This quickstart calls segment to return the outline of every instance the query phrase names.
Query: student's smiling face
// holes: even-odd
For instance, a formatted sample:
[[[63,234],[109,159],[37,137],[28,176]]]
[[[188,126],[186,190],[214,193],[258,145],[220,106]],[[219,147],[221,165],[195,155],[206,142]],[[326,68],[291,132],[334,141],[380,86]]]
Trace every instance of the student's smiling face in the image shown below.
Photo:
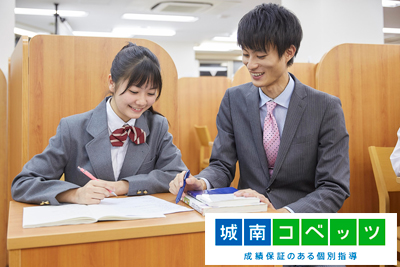
[[[125,122],[129,121],[131,119],[137,119],[147,110],[153,105],[156,100],[158,92],[158,88],[152,88],[152,83],[146,83],[141,87],[137,87],[133,85],[124,92],[125,89],[128,83],[128,79],[124,81],[117,86],[112,80],[109,74],[109,89],[113,94],[111,101],[111,106],[116,114]]]

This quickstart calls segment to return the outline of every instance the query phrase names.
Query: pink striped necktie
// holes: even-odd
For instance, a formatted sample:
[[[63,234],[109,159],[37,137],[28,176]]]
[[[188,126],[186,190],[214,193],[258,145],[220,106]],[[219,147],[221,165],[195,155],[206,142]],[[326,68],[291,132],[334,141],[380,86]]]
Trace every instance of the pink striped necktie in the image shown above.
[[[123,146],[123,145],[127,138],[129,135],[129,137],[133,143],[137,144],[141,144],[145,142],[146,140],[146,133],[141,129],[137,127],[133,127],[127,124],[126,123],[123,127],[116,130],[110,135],[110,139],[112,146]]]
[[[269,172],[271,178],[273,171],[279,148],[280,142],[280,137],[278,128],[276,120],[272,112],[276,106],[276,102],[269,101],[267,104],[267,116],[265,117],[263,133],[263,143],[267,158],[269,167]]]

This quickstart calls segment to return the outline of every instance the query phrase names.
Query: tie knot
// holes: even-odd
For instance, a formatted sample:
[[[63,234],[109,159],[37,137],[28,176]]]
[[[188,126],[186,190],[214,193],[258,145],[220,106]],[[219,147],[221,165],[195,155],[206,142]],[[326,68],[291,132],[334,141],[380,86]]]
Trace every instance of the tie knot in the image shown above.
[[[273,111],[277,104],[275,103],[277,102],[269,101],[267,103],[267,112],[270,113]]]

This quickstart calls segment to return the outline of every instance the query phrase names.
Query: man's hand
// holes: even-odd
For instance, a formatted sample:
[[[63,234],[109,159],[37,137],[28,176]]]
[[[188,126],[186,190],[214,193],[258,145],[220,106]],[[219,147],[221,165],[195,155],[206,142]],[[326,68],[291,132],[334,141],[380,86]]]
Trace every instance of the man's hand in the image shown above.
[[[289,213],[289,211],[287,209],[283,208],[276,210],[269,200],[262,194],[261,194],[254,190],[250,189],[242,189],[244,190],[240,190],[234,193],[234,195],[240,197],[240,196],[245,197],[255,197],[259,198],[261,202],[266,203],[268,206],[268,211],[273,211],[281,213]]]
[[[195,178],[194,176],[190,175],[186,180],[186,185],[182,197],[184,197],[186,191],[197,190],[206,190],[207,187],[205,182],[203,180]],[[183,186],[183,182],[184,176],[186,173],[186,171],[180,172],[182,173],[177,174],[175,178],[169,184],[169,190],[172,194],[177,195],[179,191],[179,189]]]

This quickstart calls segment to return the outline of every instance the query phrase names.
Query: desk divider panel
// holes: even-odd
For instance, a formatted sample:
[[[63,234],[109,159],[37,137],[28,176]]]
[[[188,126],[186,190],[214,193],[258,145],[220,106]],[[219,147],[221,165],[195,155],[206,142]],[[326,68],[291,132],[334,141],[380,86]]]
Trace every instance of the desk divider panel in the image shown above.
[[[4,74],[0,68],[0,138],[1,142],[0,149],[0,190],[1,188],[0,197],[0,266],[7,266],[7,248],[6,244],[7,232],[8,210],[8,196],[9,192],[8,185],[8,180],[7,173],[8,175],[7,158],[8,149],[7,114],[7,82]]]
[[[346,213],[353,212],[378,212],[378,196],[368,150],[368,146],[395,146],[397,139],[396,134],[400,124],[400,45],[343,44],[335,47],[326,54],[318,65],[316,75],[316,85],[317,89],[339,97],[341,100],[346,122],[346,126],[350,137],[349,151],[350,157],[350,186],[351,196],[345,202],[341,211]],[[394,193],[389,195],[391,200],[391,212],[400,212],[400,197]]]
[[[11,56],[9,68],[8,115],[8,176],[6,189],[7,193],[7,215],[8,213],[8,204],[11,199],[10,189],[13,178],[21,171],[24,164],[35,155],[42,152],[47,145],[49,140],[56,132],[57,126],[61,118],[93,109],[108,93],[107,77],[110,71],[112,61],[117,53],[129,41],[147,47],[158,57],[161,67],[163,82],[163,88],[161,96],[154,106],[155,109],[167,117],[171,125],[170,131],[174,136],[174,142],[177,146],[179,125],[177,105],[177,73],[175,65],[166,51],[155,43],[142,39],[104,38],[65,36],[42,36],[38,35],[30,40],[25,36],[21,37]],[[0,240],[1,244],[5,243],[6,234],[1,227]]]
[[[29,159],[36,154],[41,153],[48,143],[49,138],[55,134],[57,126],[61,118],[90,110],[96,107],[108,93],[107,77],[110,71],[112,61],[121,48],[129,41],[148,48],[158,57],[161,66],[163,82],[162,95],[153,107],[165,116],[171,124],[170,131],[174,137],[174,143],[178,146],[179,135],[178,131],[179,127],[177,97],[177,71],[171,58],[165,50],[155,43],[142,39],[106,38],[66,36],[36,36],[30,41],[29,52],[29,125]]]
[[[180,144],[180,149],[182,153],[182,159],[193,175],[198,174],[200,170],[199,165],[199,157],[200,145],[194,129],[194,125],[204,125],[208,126],[210,134],[212,140],[214,140],[217,134],[216,119],[220,103],[226,91],[231,85],[231,80],[225,77],[199,77],[195,78],[180,78],[178,81],[178,103],[180,111],[180,120],[181,126],[179,130]],[[208,151],[205,151],[205,155],[208,155]]]

